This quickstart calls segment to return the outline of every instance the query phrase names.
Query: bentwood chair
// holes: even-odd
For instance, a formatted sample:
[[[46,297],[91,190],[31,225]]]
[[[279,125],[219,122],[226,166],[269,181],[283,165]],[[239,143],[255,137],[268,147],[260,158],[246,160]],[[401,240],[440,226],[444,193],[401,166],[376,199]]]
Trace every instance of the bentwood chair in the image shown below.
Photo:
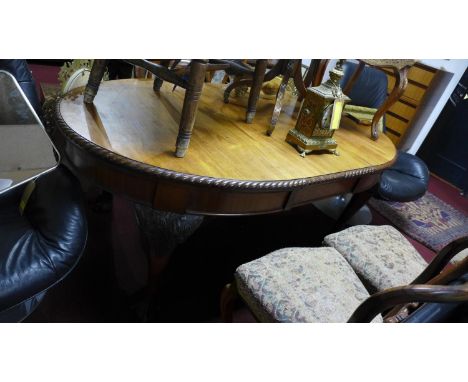
[[[235,273],[235,282],[225,287],[221,300],[221,316],[224,321],[232,321],[232,312],[236,295],[240,296],[259,322],[314,322],[318,323],[343,322],[444,322],[462,304],[468,301],[468,238],[460,239],[446,246],[428,266],[410,243],[392,226],[355,226],[326,237],[324,243],[328,246],[319,248],[287,248],[278,250],[256,260],[239,266]],[[446,267],[450,260],[456,260],[451,266]]]

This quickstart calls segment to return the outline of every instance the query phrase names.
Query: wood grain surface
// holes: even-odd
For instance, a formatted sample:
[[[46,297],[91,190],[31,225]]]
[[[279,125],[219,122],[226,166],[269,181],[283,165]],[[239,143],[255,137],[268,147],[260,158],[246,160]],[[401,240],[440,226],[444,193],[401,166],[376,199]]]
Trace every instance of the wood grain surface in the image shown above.
[[[174,152],[184,94],[184,90],[164,84],[159,95],[152,90],[152,80],[118,80],[103,82],[92,106],[83,104],[83,89],[77,89],[59,100],[56,106],[55,119],[58,127],[55,131],[54,139],[68,166],[78,175],[113,193],[119,194],[161,210],[204,215],[246,215],[278,212],[309,203],[314,200],[349,192],[362,192],[376,184],[382,171],[393,163],[397,151],[387,136],[382,136],[376,141],[370,140],[367,126],[358,127],[348,120],[335,134],[341,156],[315,153],[302,158],[294,147],[285,142],[286,133],[295,125],[299,107],[294,97],[285,98],[284,107],[273,135],[266,135],[275,101],[259,98],[255,121],[251,124],[244,123],[247,98],[232,97],[229,104],[223,103],[223,85],[205,84],[200,101],[190,146],[184,159],[175,157]]]
[[[151,80],[122,80],[104,82],[94,102],[94,107],[84,105],[82,95],[64,98],[60,104],[60,112],[69,127],[85,138],[98,145],[136,161],[182,173],[219,178],[249,180],[277,180],[305,178],[382,165],[392,161],[395,155],[395,147],[385,135],[373,142],[368,136],[368,128],[357,126],[348,121],[335,133],[340,157],[325,153],[309,155],[305,158],[300,157],[297,151],[284,140],[288,131],[295,126],[298,108],[293,97],[287,99],[274,134],[268,138],[266,132],[274,105],[271,100],[260,99],[257,108],[257,115],[253,124],[244,123],[246,98],[234,99],[228,104],[223,104],[223,90],[221,85],[207,84],[201,97],[191,143],[185,159],[173,156],[183,98],[185,90],[178,88],[173,92],[171,85],[164,84],[160,96],[153,92]]]

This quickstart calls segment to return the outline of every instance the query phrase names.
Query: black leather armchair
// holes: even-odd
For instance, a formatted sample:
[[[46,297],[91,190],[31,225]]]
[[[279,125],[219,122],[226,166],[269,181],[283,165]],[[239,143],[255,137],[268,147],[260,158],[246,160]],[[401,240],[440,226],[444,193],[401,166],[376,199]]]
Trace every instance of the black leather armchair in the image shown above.
[[[414,155],[399,151],[397,155],[396,161],[393,166],[383,172],[379,183],[377,187],[378,192],[375,196],[388,200],[402,202],[406,202],[418,199],[427,191],[429,179],[429,172],[427,167],[423,161]],[[365,66],[354,84],[347,94],[351,99],[351,104],[353,105],[379,109],[385,101],[387,97],[387,87],[388,83],[386,74],[380,70],[373,67]],[[342,88],[346,88],[347,83],[351,78],[358,65],[351,62],[346,62],[344,66],[344,75],[341,81]]]
[[[65,167],[60,166],[54,170],[36,179],[36,186],[22,214],[19,208],[21,199],[26,186],[18,187],[0,195],[0,322],[20,321],[27,317],[39,304],[48,290],[65,277],[77,263],[85,247],[87,236],[87,225],[80,184]],[[40,115],[40,104],[34,81],[25,60],[0,60],[0,69],[8,71],[15,77],[36,113]]]
[[[22,321],[39,305],[47,290],[63,279],[76,265],[85,247],[87,236],[87,225],[81,191],[79,183],[65,167],[61,166],[55,170],[36,179],[36,185],[22,216],[18,207],[25,187],[16,188],[0,196],[0,322]]]

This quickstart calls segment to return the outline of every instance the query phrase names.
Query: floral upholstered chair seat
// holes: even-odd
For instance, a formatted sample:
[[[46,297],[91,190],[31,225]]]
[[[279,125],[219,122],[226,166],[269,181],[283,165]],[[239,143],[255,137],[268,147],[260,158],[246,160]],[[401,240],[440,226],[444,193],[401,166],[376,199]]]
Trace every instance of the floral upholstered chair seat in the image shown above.
[[[243,299],[257,318],[263,322],[346,322],[361,302],[368,298],[369,294],[349,264],[334,248],[286,248],[275,251],[261,258],[239,266],[235,274],[237,289]],[[373,322],[382,322],[380,315],[375,318]]]
[[[324,240],[325,244],[336,249],[346,260],[362,281],[368,290],[372,293],[394,287],[410,284],[427,266],[426,262],[402,234],[392,226],[377,226],[361,225],[351,227],[342,231],[328,235]]]
[[[313,248],[289,248],[281,249],[238,267],[235,274],[235,283],[226,285],[221,298],[221,316],[224,321],[232,321],[232,312],[236,295],[240,295],[260,322],[371,322],[382,322],[381,312],[385,312],[385,322],[444,322],[459,304],[468,303],[468,237],[455,240],[437,254],[429,266],[403,235],[391,226],[355,226],[325,237],[324,243],[329,247]],[[444,267],[452,258],[452,267]]]

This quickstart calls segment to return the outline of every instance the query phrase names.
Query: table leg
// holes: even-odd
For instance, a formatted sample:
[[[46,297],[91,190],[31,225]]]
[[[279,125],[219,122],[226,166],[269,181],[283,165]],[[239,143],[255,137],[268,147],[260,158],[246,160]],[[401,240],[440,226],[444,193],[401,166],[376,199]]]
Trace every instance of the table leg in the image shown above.
[[[84,103],[92,104],[98,90],[106,69],[109,60],[99,59],[94,60],[89,79],[85,89],[84,96]]]
[[[175,155],[178,157],[184,157],[189,145],[198,106],[198,103],[204,83],[206,70],[206,60],[191,60],[190,74],[185,94],[178,134],[176,144],[176,151]]]
[[[258,59],[256,63],[254,72],[253,77],[253,81],[252,86],[250,90],[246,115],[246,123],[252,123],[254,117],[256,112],[256,107],[259,97],[261,89],[264,79],[267,67],[268,60],[264,59]]]

